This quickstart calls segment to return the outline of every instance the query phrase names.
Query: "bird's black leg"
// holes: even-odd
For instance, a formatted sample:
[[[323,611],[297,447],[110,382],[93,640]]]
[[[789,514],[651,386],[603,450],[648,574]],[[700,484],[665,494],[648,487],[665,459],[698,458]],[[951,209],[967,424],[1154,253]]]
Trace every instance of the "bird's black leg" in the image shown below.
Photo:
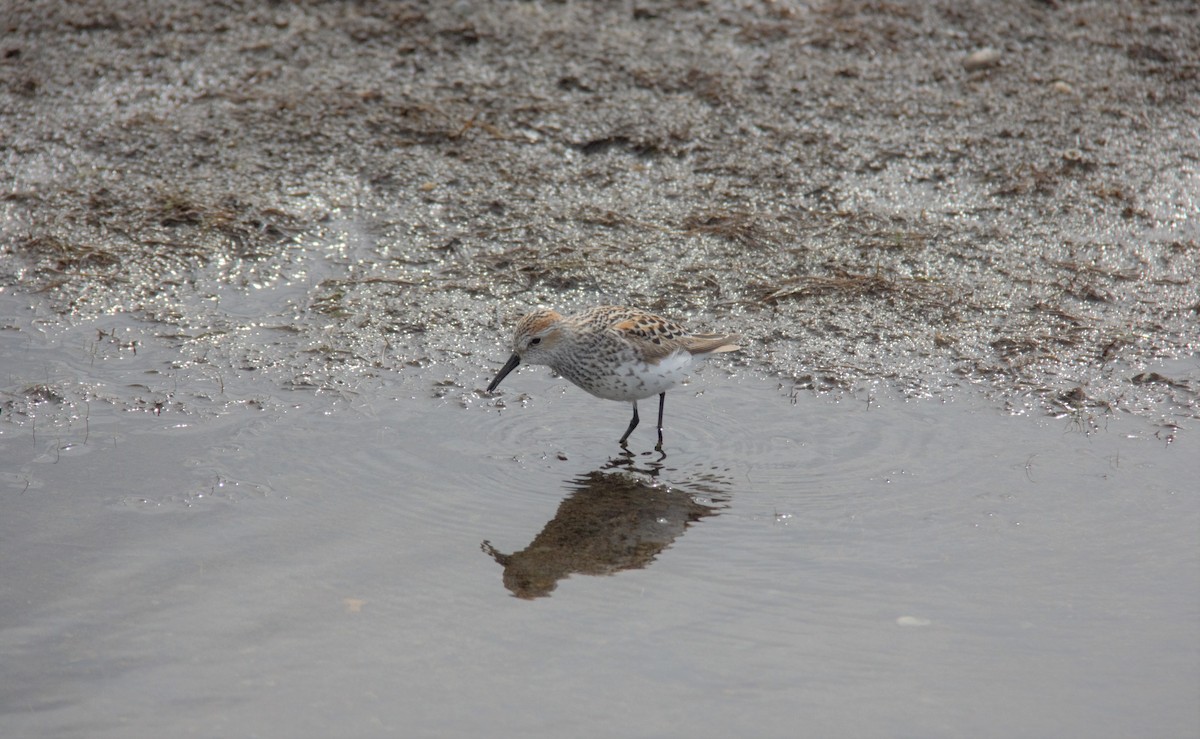
[[[637,407],[637,402],[633,400],[633,415],[630,423],[624,434],[619,441],[620,445],[625,446],[629,436],[639,423],[639,419]]]
[[[658,443],[656,447],[656,451],[662,451],[663,437],[663,416],[665,401],[665,391],[659,395],[660,400],[659,404],[657,430],[658,434]]]

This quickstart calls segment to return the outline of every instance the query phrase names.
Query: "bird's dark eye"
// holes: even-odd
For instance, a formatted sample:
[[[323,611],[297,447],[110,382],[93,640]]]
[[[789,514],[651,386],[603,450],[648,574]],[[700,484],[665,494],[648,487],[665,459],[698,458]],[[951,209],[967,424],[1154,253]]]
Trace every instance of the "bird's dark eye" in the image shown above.
[[[530,340],[530,345],[536,345],[541,343],[541,338],[539,337],[535,337]]]

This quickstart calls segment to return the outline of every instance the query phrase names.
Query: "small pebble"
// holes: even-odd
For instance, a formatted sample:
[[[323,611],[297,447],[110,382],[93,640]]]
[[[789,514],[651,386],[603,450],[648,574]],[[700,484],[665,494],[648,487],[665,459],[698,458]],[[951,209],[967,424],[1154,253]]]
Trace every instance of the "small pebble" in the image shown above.
[[[1074,88],[1068,83],[1061,80],[1055,80],[1051,86],[1055,92],[1063,94],[1074,94]]]
[[[912,616],[902,616],[897,619],[897,624],[903,626],[927,626],[931,624],[930,620],[925,618]]]
[[[991,67],[998,65],[1001,58],[1001,51],[990,47],[985,47],[974,52],[966,57],[962,62],[964,67],[968,71],[974,71]]]

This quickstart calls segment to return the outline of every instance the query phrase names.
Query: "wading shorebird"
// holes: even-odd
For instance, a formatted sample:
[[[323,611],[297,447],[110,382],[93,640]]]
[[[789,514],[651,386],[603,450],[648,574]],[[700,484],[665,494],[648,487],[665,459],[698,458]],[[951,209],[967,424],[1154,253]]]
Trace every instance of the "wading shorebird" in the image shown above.
[[[680,325],[632,307],[600,306],[566,318],[553,310],[541,309],[528,314],[518,322],[513,341],[513,354],[486,389],[492,393],[505,377],[522,363],[548,366],[577,386],[595,396],[605,399],[632,402],[634,416],[619,442],[623,446],[639,422],[637,400],[659,395],[657,450],[661,452],[665,393],[683,380],[694,361],[707,358],[713,354],[740,350],[734,335],[690,333]]]

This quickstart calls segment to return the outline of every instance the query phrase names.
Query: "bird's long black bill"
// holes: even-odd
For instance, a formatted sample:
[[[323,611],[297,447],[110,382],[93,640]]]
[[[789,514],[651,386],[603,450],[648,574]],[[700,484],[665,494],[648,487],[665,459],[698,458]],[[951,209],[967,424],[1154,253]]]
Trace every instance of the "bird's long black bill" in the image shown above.
[[[520,356],[514,353],[487,388],[488,393],[492,393],[495,389],[505,377],[520,365],[521,361]]]

